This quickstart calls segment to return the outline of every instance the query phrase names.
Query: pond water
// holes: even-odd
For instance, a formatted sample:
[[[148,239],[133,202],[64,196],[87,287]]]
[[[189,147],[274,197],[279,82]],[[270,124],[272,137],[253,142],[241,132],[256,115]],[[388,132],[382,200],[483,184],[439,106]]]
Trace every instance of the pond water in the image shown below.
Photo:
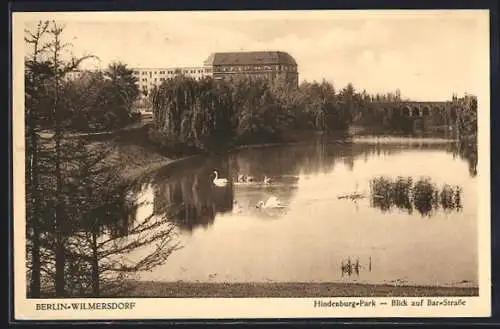
[[[147,215],[166,216],[175,226],[182,248],[172,253],[166,263],[140,275],[142,280],[206,282],[352,282],[418,285],[477,285],[478,276],[477,241],[477,183],[468,162],[455,155],[450,143],[405,142],[380,144],[367,141],[341,145],[319,141],[306,145],[245,149],[217,158],[200,158],[152,173],[143,179],[134,193],[143,204],[137,210],[137,223]],[[420,178],[425,178],[436,188],[436,192],[430,192],[428,206],[419,206],[418,202],[427,202],[425,192],[410,189],[407,207],[401,207],[397,201],[386,200],[382,208],[370,182],[378,177],[396,181],[398,177],[411,178],[415,186]],[[446,183],[457,188],[457,200],[452,207],[443,206],[440,190]],[[221,187],[212,184],[214,170],[218,171],[219,177],[229,178],[228,185]],[[275,197],[283,207],[257,207],[259,201],[266,201]],[[237,183],[238,175],[254,176],[254,183]],[[270,184],[263,184],[265,175],[271,179]]]

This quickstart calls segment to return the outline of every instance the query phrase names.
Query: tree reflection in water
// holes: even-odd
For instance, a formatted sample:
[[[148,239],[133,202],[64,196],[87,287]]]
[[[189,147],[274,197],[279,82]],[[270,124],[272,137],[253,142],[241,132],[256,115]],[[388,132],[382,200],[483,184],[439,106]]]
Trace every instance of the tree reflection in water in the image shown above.
[[[462,141],[460,142],[454,142],[449,144],[447,148],[447,152],[451,153],[454,158],[459,158],[467,162],[469,170],[469,174],[472,178],[477,176],[478,152],[478,148],[477,141],[471,142]]]
[[[213,224],[217,214],[233,213],[233,207],[242,206],[258,218],[270,218],[281,217],[286,211],[280,213],[259,211],[254,208],[257,202],[274,195],[286,202],[292,198],[300,173],[330,172],[337,161],[349,164],[352,171],[355,157],[376,153],[387,153],[398,152],[397,148],[383,148],[371,145],[342,143],[330,144],[326,141],[321,140],[317,143],[291,147],[287,146],[245,149],[219,158],[196,157],[181,164],[170,166],[142,178],[142,183],[146,182],[152,185],[154,190],[154,215],[163,215],[185,232],[189,232],[198,227],[207,228]],[[253,186],[238,186],[234,185],[240,175],[251,176],[256,180]],[[212,183],[214,170],[218,171],[219,175],[229,179],[229,183],[223,187],[217,187]],[[264,187],[263,181],[265,176],[273,178],[273,183]]]
[[[217,213],[226,213],[232,211],[233,205],[233,192],[232,183],[222,187],[215,186],[212,181],[214,177],[213,171],[217,169],[220,174],[225,176],[227,172],[227,166],[223,166],[220,161],[212,160],[207,160],[203,165],[199,166],[197,162],[193,165],[186,165],[185,169],[181,175],[173,175],[168,178],[161,179],[161,175],[155,179],[154,190],[154,204],[153,211],[155,215],[166,215],[166,217],[183,231],[191,231],[196,227],[208,227],[213,224],[215,218]]]
[[[243,149],[218,158],[196,157],[190,160],[172,164],[158,171],[142,177],[143,181],[154,186],[154,213],[164,215],[183,231],[189,232],[198,227],[210,227],[214,222],[218,213],[233,213],[233,207],[250,207],[274,194],[287,203],[292,198],[297,178],[300,174],[330,173],[336,164],[344,164],[350,171],[357,170],[354,166],[355,158],[398,153],[406,150],[409,146],[387,143],[350,143],[319,139],[314,143],[301,145],[254,148]],[[445,209],[452,209],[451,203],[460,203],[460,195],[449,191],[451,187],[443,187],[438,196],[429,197],[433,187],[430,182],[424,181],[414,183],[410,178],[402,178],[395,181],[379,179],[376,183],[373,204],[385,212],[394,206],[411,212],[415,210],[426,215],[437,205]],[[420,142],[417,146],[412,144],[410,148],[440,150],[459,155],[459,151],[453,143],[436,144]],[[265,176],[273,178],[273,184],[266,187],[258,187],[235,185],[240,175],[252,176],[258,184],[263,182]],[[218,170],[219,176],[230,179],[226,187],[217,187],[212,183],[214,170]],[[450,201],[449,195],[456,195],[454,201]],[[263,217],[264,213],[260,212],[256,217]]]
[[[414,184],[412,177],[399,177],[393,179],[383,176],[374,178],[370,182],[370,187],[371,205],[385,212],[389,211],[395,208],[406,211],[410,214],[415,210],[423,216],[430,216],[436,210],[441,209],[447,212],[454,210],[459,212],[462,208],[462,201],[461,197],[462,191],[461,187],[446,184],[439,189],[429,178],[420,178]]]

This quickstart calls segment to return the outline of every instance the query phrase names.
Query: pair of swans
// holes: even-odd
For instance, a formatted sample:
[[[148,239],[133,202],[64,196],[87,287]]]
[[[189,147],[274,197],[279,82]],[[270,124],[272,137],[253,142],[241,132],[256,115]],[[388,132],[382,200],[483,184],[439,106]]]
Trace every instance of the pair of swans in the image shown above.
[[[255,181],[254,177],[253,176],[249,176],[241,174],[239,174],[237,180],[238,183],[250,183]]]
[[[256,182],[254,177],[252,176],[248,176],[240,174],[239,176],[238,174],[237,182],[240,183],[251,183]],[[271,183],[271,179],[269,177],[265,176],[264,175],[263,183],[265,184],[269,184]]]

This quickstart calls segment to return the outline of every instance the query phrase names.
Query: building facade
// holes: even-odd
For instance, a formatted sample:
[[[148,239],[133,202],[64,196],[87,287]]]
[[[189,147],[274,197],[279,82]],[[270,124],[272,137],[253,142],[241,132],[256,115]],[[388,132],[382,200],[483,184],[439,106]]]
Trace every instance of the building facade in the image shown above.
[[[198,80],[207,76],[212,76],[212,67],[171,67],[169,68],[132,68],[133,74],[137,79],[139,88],[142,94],[145,95],[152,91],[153,87],[159,85],[164,81],[173,79],[175,76],[182,75],[188,76]],[[80,78],[90,71],[80,70],[76,70],[67,73],[65,78],[69,80],[75,80]]]
[[[214,79],[218,80],[223,79],[230,80],[241,77],[245,77],[265,79],[275,83],[283,83],[292,86],[298,86],[298,66],[295,60],[290,54],[280,51],[256,51],[254,52],[222,52],[211,54],[203,64],[207,67],[211,67]]]
[[[179,75],[184,75],[198,80],[208,76],[212,76],[212,67],[172,67],[170,68],[132,68],[134,75],[138,81],[140,91],[145,95],[151,92],[154,87],[160,85],[164,81],[170,80]]]
[[[211,54],[205,61],[202,66],[192,67],[136,68],[131,69],[138,81],[138,85],[142,95],[145,96],[150,94],[154,87],[159,85],[164,81],[168,81],[179,75],[184,75],[198,80],[207,77],[212,77],[217,80],[232,80],[243,77],[265,79],[275,83],[279,82],[293,86],[298,86],[298,69],[296,61],[290,54],[280,51],[256,51],[254,52],[219,52]],[[83,76],[86,71],[74,71],[67,74],[67,79],[77,79]]]

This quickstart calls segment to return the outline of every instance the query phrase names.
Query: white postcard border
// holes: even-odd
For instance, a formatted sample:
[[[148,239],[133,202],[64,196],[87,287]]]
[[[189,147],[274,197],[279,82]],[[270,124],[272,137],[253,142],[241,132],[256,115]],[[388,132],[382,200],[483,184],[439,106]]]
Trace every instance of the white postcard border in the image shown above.
[[[490,169],[490,122],[489,111],[490,107],[489,52],[489,10],[459,10],[463,13],[482,16],[484,39],[479,44],[488,45],[487,49],[478,50],[476,61],[477,68],[483,72],[482,79],[476,83],[484,92],[478,95],[479,108],[485,110],[479,111],[478,120],[479,129],[478,162],[478,217],[479,297],[393,298],[251,298],[155,298],[77,299],[47,299],[31,300],[26,298],[25,229],[24,132],[24,22],[47,18],[69,20],[114,20],[149,20],[161,18],[161,13],[156,12],[84,13],[12,13],[13,83],[13,169],[14,285],[14,315],[16,320],[83,320],[166,319],[290,318],[359,317],[483,317],[491,315],[491,298]],[[314,307],[314,302],[319,300],[325,302],[342,303],[375,301],[376,306],[362,306]],[[88,303],[104,303],[110,307],[120,307],[118,303],[131,303],[127,309],[95,309],[102,306],[93,305],[94,309],[81,309],[73,310],[71,304],[82,304],[90,307]],[[259,18],[281,19],[290,13],[281,12],[258,12]],[[327,17],[332,11],[302,11],[300,17]],[[429,299],[446,303],[464,301],[465,306],[426,306]],[[189,12],[178,15],[201,15],[214,18],[218,15],[228,16],[229,12]],[[404,300],[410,303],[423,301],[423,306],[391,306],[393,300]],[[252,19],[254,13],[240,12],[234,14],[240,19]],[[43,304],[51,304],[62,309],[43,310]],[[345,11],[345,17],[350,17],[364,11]],[[393,12],[408,15],[423,14],[398,10]],[[385,302],[389,305],[380,305]]]

